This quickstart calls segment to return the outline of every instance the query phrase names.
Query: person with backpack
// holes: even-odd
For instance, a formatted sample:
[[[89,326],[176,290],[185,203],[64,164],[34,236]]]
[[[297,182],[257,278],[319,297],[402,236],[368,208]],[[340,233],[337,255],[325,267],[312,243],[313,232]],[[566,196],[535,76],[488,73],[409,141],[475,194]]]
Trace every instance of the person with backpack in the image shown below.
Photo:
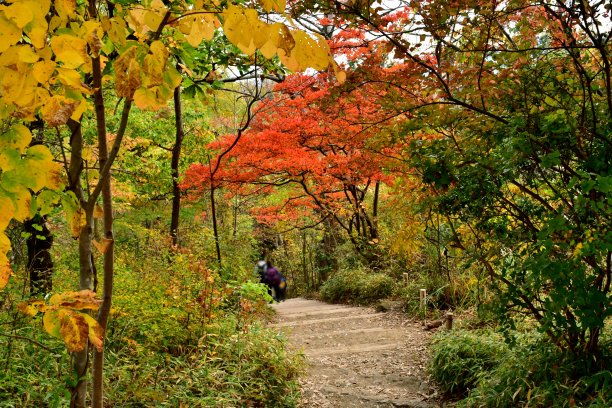
[[[265,275],[267,268],[268,265],[263,256],[261,256],[255,267],[255,272],[259,278],[260,282],[261,283],[265,283]]]
[[[286,278],[279,272],[277,268],[273,266],[270,262],[268,262],[266,272],[265,270],[264,277],[265,282],[271,290],[271,294],[274,300],[278,302],[284,301],[286,296],[286,288],[287,290]]]

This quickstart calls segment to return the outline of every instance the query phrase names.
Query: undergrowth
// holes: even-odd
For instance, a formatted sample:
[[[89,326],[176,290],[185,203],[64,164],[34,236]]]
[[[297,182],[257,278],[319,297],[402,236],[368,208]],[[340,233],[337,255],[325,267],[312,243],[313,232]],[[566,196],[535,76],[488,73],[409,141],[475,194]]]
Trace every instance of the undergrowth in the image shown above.
[[[341,302],[361,304],[368,304],[380,299],[388,297],[392,294],[396,283],[394,279],[385,274],[368,271],[362,268],[351,270],[342,270],[327,280],[320,289],[320,296],[325,301],[336,303]]]
[[[297,378],[304,368],[303,356],[286,353],[286,337],[264,326],[271,312],[267,305],[270,299],[265,288],[254,280],[250,260],[234,259],[232,270],[218,272],[210,268],[207,256],[187,249],[172,250],[162,232],[144,228],[132,228],[132,241],[119,241],[116,259],[113,305],[105,345],[105,407],[296,407],[300,396]],[[70,366],[70,358],[61,340],[46,335],[40,318],[28,318],[17,311],[17,305],[27,298],[26,275],[15,266],[16,273],[0,297],[0,407],[69,407],[69,390],[76,382]],[[69,248],[69,240],[60,236],[54,257],[56,268],[54,276],[54,291],[73,290],[77,258]],[[118,229],[125,228],[119,221]]]
[[[497,332],[488,331],[457,331],[441,333],[435,337],[432,346],[433,357],[430,368],[433,377],[447,396],[464,398],[457,403],[457,407],[491,407],[500,408],[523,407],[579,407],[602,408],[612,406],[612,349],[609,339],[602,342],[602,354],[597,361],[574,354],[562,352],[539,334],[529,332],[525,334],[513,333],[514,340],[511,347]]]

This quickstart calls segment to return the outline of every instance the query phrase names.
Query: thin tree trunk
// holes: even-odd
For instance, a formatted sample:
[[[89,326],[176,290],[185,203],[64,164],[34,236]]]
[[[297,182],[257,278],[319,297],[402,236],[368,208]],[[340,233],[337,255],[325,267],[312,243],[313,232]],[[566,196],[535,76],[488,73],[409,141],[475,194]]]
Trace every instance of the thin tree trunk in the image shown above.
[[[215,194],[214,196],[215,190],[211,183],[210,195],[211,203],[212,220],[213,228],[213,232],[218,264],[220,268],[222,264],[221,252],[220,250],[219,235],[217,221],[216,211]]]
[[[102,294],[102,303],[98,311],[97,320],[105,335],[111,310],[114,278],[114,245],[111,177],[110,168],[116,157],[122,140],[126,130],[132,101],[125,100],[119,127],[113,146],[109,153],[106,142],[105,127],[100,126],[102,121],[98,121],[98,143],[100,154],[101,177],[98,185],[90,197],[89,204],[93,211],[97,197],[96,192],[100,192],[102,196],[103,218],[103,241],[104,253],[103,272],[104,278]],[[103,408],[103,379],[104,351],[94,350],[92,369],[93,393],[92,408]],[[96,71],[96,66],[94,63],[94,73],[102,71]],[[105,119],[102,115],[105,124]]]
[[[178,181],[179,177],[179,164],[182,145],[184,137],[183,115],[181,99],[181,88],[180,86],[174,89],[174,99],[175,121],[176,132],[175,137],[175,143],[172,150],[171,171],[173,190],[172,210],[171,219],[170,232],[172,239],[172,244],[176,246],[179,242],[178,235],[180,208],[180,190]]]

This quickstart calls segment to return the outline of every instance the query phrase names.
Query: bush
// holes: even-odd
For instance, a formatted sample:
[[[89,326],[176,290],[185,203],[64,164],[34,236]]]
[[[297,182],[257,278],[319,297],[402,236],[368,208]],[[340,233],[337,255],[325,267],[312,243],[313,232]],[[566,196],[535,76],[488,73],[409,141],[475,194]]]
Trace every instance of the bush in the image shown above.
[[[575,406],[600,408],[612,406],[612,374],[608,369],[600,370],[600,366],[611,367],[612,359],[608,356],[602,356],[603,360],[595,364],[592,359],[561,351],[538,335],[529,334],[520,336],[518,345],[503,357],[492,370],[480,376],[477,386],[460,405],[466,407],[485,407],[508,408],[520,406],[539,407],[571,407]]]
[[[509,350],[500,336],[490,332],[453,331],[451,332],[442,332],[435,337],[431,347],[433,357],[431,362],[430,371],[433,377],[438,383],[442,391],[447,394],[456,396],[465,394],[476,385],[479,377],[483,372],[488,372],[499,363],[500,358]]]
[[[442,333],[436,336],[432,345],[433,360],[430,368],[432,376],[447,395],[466,397],[456,405],[460,407],[493,407],[497,408],[526,407],[581,407],[600,408],[612,406],[612,374],[608,368],[612,365],[609,343],[605,347],[599,361],[562,352],[538,333],[516,334],[511,348],[500,335],[489,331],[456,331]]]
[[[344,302],[360,304],[369,304],[381,299],[388,297],[392,294],[395,284],[393,278],[381,273],[376,273],[359,269],[354,270],[343,270],[326,281],[320,289],[320,294],[322,299],[329,302]]]

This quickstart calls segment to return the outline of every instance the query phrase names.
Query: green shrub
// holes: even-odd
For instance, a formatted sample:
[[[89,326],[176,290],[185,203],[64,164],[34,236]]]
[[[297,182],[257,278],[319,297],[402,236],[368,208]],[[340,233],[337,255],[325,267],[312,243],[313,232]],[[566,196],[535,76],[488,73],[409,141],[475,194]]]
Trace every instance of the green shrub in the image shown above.
[[[601,357],[602,361],[596,362],[582,356],[560,351],[539,335],[528,334],[520,336],[516,347],[500,359],[499,364],[480,377],[477,385],[460,405],[466,407],[485,407],[508,408],[520,406],[539,407],[570,407],[574,406],[600,408],[612,406],[612,373],[607,369],[601,370],[601,367],[611,367],[612,360],[608,354],[610,349]]]
[[[437,382],[444,393],[452,395],[462,395],[475,386],[480,375],[489,371],[498,364],[503,355],[507,353],[508,349],[502,337],[491,332],[473,332],[456,330],[451,332],[442,332],[435,337],[431,346],[432,354],[430,369],[432,376]]]
[[[333,276],[324,283],[320,290],[320,294],[322,299],[329,302],[345,302],[361,304],[368,304],[380,299],[388,297],[392,294],[395,284],[394,279],[384,274],[367,271],[360,269],[354,270],[344,270]]]
[[[612,355],[609,343],[603,342],[602,354],[598,362],[573,354],[562,352],[539,334],[532,332],[525,334],[514,333],[513,347],[509,346],[499,334],[489,331],[456,331],[441,333],[435,337],[431,347],[433,356],[430,368],[432,376],[438,383],[442,391],[448,395],[466,397],[457,403],[458,407],[488,407],[501,408],[524,407],[581,407],[600,408],[612,406],[612,373],[609,369],[612,365]]]

